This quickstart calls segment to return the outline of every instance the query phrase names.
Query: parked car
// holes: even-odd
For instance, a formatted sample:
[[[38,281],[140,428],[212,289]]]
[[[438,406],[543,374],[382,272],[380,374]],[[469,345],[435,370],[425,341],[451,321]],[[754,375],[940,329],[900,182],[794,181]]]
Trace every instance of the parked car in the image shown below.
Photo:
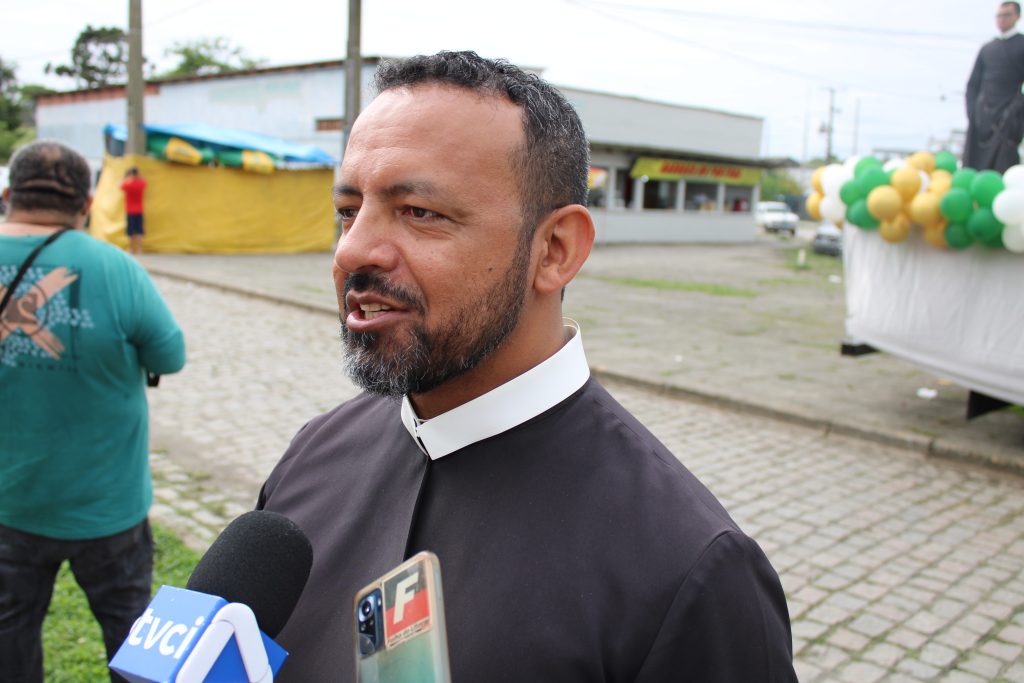
[[[795,235],[799,220],[798,215],[791,211],[787,203],[775,201],[758,202],[755,214],[755,223],[768,232],[782,232],[787,233],[791,236]]]
[[[824,222],[817,229],[811,244],[812,250],[814,253],[838,257],[842,257],[842,231],[830,222]]]

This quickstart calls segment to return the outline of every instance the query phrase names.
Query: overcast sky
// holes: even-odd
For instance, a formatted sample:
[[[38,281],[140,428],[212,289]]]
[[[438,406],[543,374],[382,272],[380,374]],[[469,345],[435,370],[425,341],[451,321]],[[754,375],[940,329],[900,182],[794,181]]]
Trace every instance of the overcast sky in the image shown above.
[[[835,94],[834,150],[841,158],[879,148],[924,149],[932,139],[948,139],[952,130],[966,127],[962,95],[979,46],[994,36],[997,2],[957,0],[733,0],[726,2],[683,0],[363,0],[362,44],[364,55],[402,56],[448,49],[473,49],[485,56],[503,57],[521,65],[543,68],[546,78],[558,84],[764,117],[763,155],[802,158],[825,155],[825,135],[819,132],[828,116],[830,88]],[[222,35],[250,56],[277,65],[343,58],[346,50],[347,3],[343,0],[287,0],[268,4],[246,0],[143,0],[144,54],[160,68],[170,66],[163,52],[175,42]],[[44,75],[45,63],[69,63],[71,46],[85,25],[126,27],[128,0],[19,0],[7,2],[0,58],[16,61],[19,81],[72,90],[72,79]]]

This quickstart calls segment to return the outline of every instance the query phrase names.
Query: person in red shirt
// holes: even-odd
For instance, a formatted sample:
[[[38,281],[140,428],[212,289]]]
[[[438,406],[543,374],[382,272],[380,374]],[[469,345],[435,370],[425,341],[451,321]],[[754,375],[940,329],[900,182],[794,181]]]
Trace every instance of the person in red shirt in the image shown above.
[[[125,195],[125,207],[127,218],[127,233],[129,240],[129,249],[132,254],[142,254],[142,242],[144,233],[143,220],[143,195],[148,182],[140,176],[137,167],[132,167],[126,173],[125,178],[120,187]]]

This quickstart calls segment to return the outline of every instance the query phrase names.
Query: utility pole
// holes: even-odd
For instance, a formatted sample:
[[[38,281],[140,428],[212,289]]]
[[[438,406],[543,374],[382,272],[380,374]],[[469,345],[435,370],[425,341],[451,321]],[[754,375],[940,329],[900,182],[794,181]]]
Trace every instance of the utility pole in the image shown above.
[[[860,100],[859,98],[855,100],[854,122],[853,135],[853,143],[851,156],[857,156],[858,152],[858,148],[859,140],[858,142],[859,130],[859,118]]]
[[[129,0],[128,67],[126,92],[127,110],[127,136],[126,153],[130,155],[141,155],[145,153],[146,141],[144,126],[144,105],[145,85],[143,77],[142,30],[142,0]]]
[[[833,159],[832,147],[834,124],[834,116],[835,110],[834,101],[835,89],[829,86],[829,107],[826,144],[826,163],[832,163]]]
[[[343,160],[353,124],[360,111],[361,83],[362,75],[361,40],[361,0],[348,0],[348,26],[347,53],[345,63],[345,115],[341,144],[341,154],[339,159]]]

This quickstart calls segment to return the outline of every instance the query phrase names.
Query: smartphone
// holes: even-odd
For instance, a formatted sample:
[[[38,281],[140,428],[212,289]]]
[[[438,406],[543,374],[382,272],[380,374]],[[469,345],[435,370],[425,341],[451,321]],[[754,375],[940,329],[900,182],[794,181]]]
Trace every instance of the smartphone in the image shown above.
[[[450,683],[450,674],[439,561],[433,553],[425,551],[413,556],[357,593],[354,602],[356,664],[358,683]]]

